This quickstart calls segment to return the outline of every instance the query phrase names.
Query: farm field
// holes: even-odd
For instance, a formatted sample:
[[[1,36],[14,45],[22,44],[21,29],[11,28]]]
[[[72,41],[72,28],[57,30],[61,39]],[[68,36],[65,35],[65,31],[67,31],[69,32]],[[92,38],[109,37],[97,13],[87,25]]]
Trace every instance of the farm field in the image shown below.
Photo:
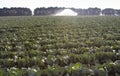
[[[94,17],[90,16],[80,17],[66,17],[38,16],[28,16],[22,17],[18,16],[20,17],[0,17],[0,76],[120,76],[120,17],[114,16],[103,16],[99,17],[95,16]]]

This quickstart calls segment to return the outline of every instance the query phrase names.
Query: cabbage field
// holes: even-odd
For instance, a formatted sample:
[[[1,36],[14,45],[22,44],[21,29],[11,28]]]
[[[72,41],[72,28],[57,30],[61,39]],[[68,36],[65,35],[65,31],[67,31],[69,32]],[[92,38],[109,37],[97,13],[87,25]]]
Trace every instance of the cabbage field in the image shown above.
[[[81,17],[60,17],[54,16],[56,17],[50,16],[27,16],[23,17],[20,16],[16,17],[0,17],[0,76],[120,76],[120,17],[110,16],[103,16],[99,17],[95,16],[93,17],[89,16]]]

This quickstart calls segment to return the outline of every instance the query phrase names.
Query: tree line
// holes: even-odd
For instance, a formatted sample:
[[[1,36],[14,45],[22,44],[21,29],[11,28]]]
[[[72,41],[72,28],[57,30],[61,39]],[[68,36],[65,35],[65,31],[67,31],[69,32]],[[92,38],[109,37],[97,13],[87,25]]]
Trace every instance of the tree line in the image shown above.
[[[32,15],[32,11],[28,8],[20,8],[22,7],[16,8],[17,7],[13,8],[14,7],[10,8],[0,8],[0,16],[31,16]]]
[[[73,8],[68,8],[70,9],[77,13],[79,16],[84,15],[82,16],[87,15],[96,15],[100,16],[98,15],[107,16],[120,16],[120,9],[116,9],[110,8],[101,9],[96,7],[96,8],[81,9],[80,7],[79,9]],[[0,8],[0,16],[31,16],[32,15],[32,11],[28,8],[17,7],[14,7],[10,8]],[[34,9],[34,15],[37,16],[41,15],[42,16],[49,15],[53,15],[62,11],[65,9],[68,9],[64,7],[50,7],[46,8],[44,7],[40,7],[42,8],[38,8]]]

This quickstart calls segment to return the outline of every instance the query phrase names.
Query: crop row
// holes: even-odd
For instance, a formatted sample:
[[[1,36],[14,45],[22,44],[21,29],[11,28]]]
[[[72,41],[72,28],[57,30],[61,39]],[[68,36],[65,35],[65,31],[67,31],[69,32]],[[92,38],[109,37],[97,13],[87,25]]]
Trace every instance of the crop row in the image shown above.
[[[70,70],[70,74],[68,71],[71,67],[75,66],[79,72],[80,73],[84,72],[84,69],[88,70],[88,71],[92,69],[92,72],[96,67],[99,72],[100,67],[97,66],[99,65],[104,70],[106,70],[104,67],[110,67],[110,69],[106,69],[110,72],[113,71],[112,75],[107,72],[104,73],[106,73],[113,76],[117,73],[120,73],[118,69],[119,69],[120,51],[120,21],[119,22],[120,17],[5,17],[1,17],[0,20],[0,66],[3,72],[3,68],[7,68],[9,70],[14,67],[19,70],[22,70],[22,67],[26,69],[36,67],[40,69],[40,73],[42,71],[48,74],[48,70],[49,72],[51,67],[52,69],[51,73],[54,71],[59,74],[55,75],[55,76],[61,75],[62,76],[62,69],[66,70],[69,75],[73,76],[71,71]],[[59,72],[56,72],[56,71],[60,71],[60,75]],[[57,67],[55,68],[53,70],[53,67]],[[78,76],[80,75],[82,74],[78,74]],[[47,75],[43,75],[41,76],[45,76]]]

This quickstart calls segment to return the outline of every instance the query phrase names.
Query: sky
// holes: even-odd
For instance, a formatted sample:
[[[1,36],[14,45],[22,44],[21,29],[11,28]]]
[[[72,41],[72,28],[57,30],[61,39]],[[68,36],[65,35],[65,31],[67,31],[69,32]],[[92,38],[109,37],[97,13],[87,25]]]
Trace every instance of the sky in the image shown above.
[[[0,8],[6,7],[10,8],[11,7],[26,7],[31,9],[32,10],[33,10],[38,7],[57,7],[55,6],[60,7],[68,7],[81,8],[96,7],[98,7],[102,9],[107,8],[109,8],[120,9],[120,0],[0,0]]]

